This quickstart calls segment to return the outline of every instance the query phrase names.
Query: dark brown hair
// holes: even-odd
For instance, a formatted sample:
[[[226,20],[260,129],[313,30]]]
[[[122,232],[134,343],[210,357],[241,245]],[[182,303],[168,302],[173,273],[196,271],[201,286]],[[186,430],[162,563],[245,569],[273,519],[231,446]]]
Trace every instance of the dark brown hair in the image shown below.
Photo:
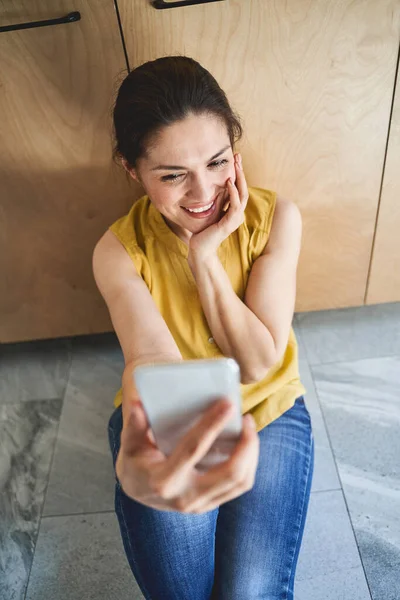
[[[130,167],[135,167],[137,159],[146,156],[146,147],[161,129],[183,119],[191,114],[200,115],[208,114],[219,117],[226,125],[232,148],[241,137],[243,132],[239,117],[232,110],[225,94],[213,76],[195,60],[189,57],[180,55],[163,57],[145,63],[131,71],[123,81],[119,88],[113,112],[114,133],[115,143],[113,153],[114,159],[124,158]]]

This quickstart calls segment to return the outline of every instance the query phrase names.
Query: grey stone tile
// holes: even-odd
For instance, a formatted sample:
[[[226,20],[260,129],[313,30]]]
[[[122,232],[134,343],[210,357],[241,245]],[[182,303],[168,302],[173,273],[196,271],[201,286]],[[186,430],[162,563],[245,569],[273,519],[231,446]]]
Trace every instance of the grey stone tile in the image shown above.
[[[75,340],[73,344],[72,358],[69,382],[66,390],[54,458],[44,508],[43,515],[60,515],[111,510],[114,505],[114,476],[111,454],[108,443],[107,424],[114,409],[113,404],[114,396],[120,386],[124,363],[121,350],[115,336],[92,336],[92,338]]]
[[[381,535],[374,535],[364,530],[356,530],[356,534],[368,580],[373,600],[399,600],[400,596],[400,586],[399,582],[400,566],[399,547],[387,541]]]
[[[0,404],[13,403],[21,401],[62,398],[64,393],[68,377],[70,362],[70,354],[71,342],[65,338],[57,340],[46,340],[0,345]]]
[[[31,565],[41,509],[43,502],[61,408],[61,400],[44,400],[0,405],[0,582],[0,598],[6,600],[23,600],[27,580]]]
[[[328,491],[311,494],[309,509],[299,561],[297,573],[297,581],[325,576],[334,573],[362,566],[359,555],[351,524],[343,497],[342,491]]]
[[[354,360],[384,356],[400,355],[400,303],[385,304],[307,313],[296,313],[295,322],[301,332],[301,336],[304,343],[309,364],[314,365],[333,362]]]
[[[123,547],[116,515],[112,513],[103,514],[76,515],[65,517],[47,517],[42,520],[26,596],[26,600],[143,600],[143,597],[130,570]]]
[[[296,582],[295,593],[296,600],[371,600],[371,596],[369,592],[363,569],[360,566],[355,568],[341,571],[322,576]]]
[[[42,521],[26,598],[30,600],[74,600],[78,598],[105,600],[142,600],[142,595],[129,569],[122,545],[116,516],[112,513],[107,514],[77,515],[65,517],[45,517]],[[354,576],[362,584],[362,579],[356,569],[361,567],[341,492],[324,492],[312,495],[309,515],[296,583],[296,588],[303,591],[309,589],[311,575],[315,581],[315,585],[320,586],[334,574],[340,583],[344,578],[343,572],[354,568]],[[350,600],[365,600],[361,594]],[[342,597],[333,595],[331,600],[337,600]]]
[[[400,522],[400,434],[400,357],[387,357],[313,367],[313,373],[329,432],[339,472],[368,580],[374,600],[381,599],[387,600],[400,598]]]
[[[310,369],[305,360],[299,360],[300,375],[302,382],[306,389],[305,401],[311,417],[315,446],[315,452],[314,473],[312,487],[312,492],[317,491],[340,489],[341,487],[332,451],[326,430]]]

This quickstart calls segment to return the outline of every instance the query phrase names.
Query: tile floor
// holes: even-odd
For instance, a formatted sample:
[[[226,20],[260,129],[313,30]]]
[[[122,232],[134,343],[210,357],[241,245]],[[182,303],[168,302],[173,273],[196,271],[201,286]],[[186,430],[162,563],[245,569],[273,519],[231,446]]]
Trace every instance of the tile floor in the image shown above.
[[[3,345],[0,349],[0,600],[139,600],[143,598],[127,565],[113,508],[114,479],[106,432],[107,422],[112,410],[112,398],[119,386],[123,365],[122,355],[113,333],[79,338]],[[297,600],[400,600],[400,348],[400,303],[377,306],[295,314],[294,325],[300,348],[300,370],[307,392],[306,401],[312,417],[316,446],[316,465],[308,519],[296,579]]]

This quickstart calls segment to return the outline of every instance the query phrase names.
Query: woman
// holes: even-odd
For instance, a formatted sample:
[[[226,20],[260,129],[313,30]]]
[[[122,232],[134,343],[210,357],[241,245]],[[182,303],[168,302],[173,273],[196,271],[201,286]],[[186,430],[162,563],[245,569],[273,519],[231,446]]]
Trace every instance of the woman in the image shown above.
[[[295,303],[296,273],[301,241],[301,217],[296,205],[267,190],[247,186],[240,156],[233,149],[243,130],[216,80],[194,59],[178,56],[158,58],[133,70],[121,84],[114,107],[115,153],[130,176],[142,185],[146,193],[125,216],[112,225],[97,244],[92,260],[96,283],[107,304],[125,359],[122,387],[114,401],[116,408],[109,421],[109,436],[116,473],[115,506],[126,555],[135,578],[147,600],[207,600],[293,599],[295,571],[307,512],[313,469],[313,438],[298,371],[297,342],[291,325]],[[133,382],[132,370],[140,363],[232,356],[240,365],[243,421],[242,435],[230,458],[201,476],[194,467],[207,451],[230,417],[222,400],[210,408],[180,442],[168,459],[157,447]]]

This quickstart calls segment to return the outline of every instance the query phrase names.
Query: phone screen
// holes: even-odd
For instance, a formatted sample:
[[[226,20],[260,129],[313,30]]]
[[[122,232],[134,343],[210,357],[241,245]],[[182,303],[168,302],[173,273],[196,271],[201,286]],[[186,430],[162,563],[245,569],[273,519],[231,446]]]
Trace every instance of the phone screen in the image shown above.
[[[223,397],[229,400],[235,407],[234,413],[205,456],[195,467],[200,471],[205,470],[228,459],[241,434],[242,426],[240,380],[240,368],[233,358],[221,358],[219,359],[204,359],[138,366],[133,373],[136,386],[159,449],[167,456],[172,453],[180,440],[195,424],[209,407]]]

